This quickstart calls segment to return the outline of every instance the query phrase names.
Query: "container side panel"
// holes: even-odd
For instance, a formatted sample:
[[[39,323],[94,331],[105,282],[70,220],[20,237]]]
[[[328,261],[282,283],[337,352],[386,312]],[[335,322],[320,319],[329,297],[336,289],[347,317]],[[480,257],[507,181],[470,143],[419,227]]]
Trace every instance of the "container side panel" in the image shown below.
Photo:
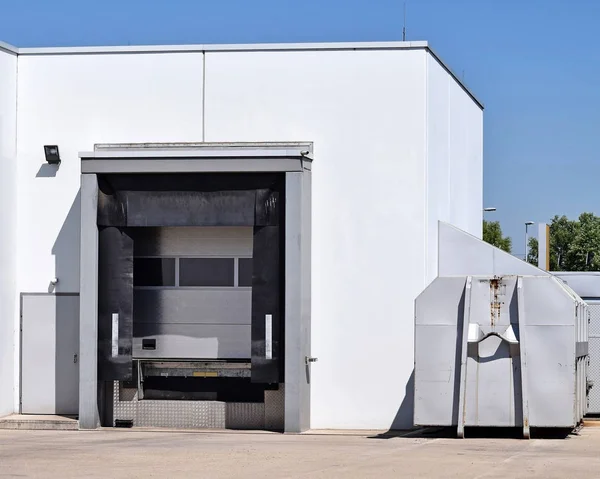
[[[582,298],[600,298],[600,273],[594,272],[553,272],[553,274],[562,280]]]
[[[451,425],[457,423],[458,389],[458,376],[460,372],[460,358],[464,309],[464,300],[465,278],[436,278],[416,300],[415,315],[416,324],[415,339],[415,406],[414,423],[418,425]]]
[[[574,313],[577,304],[573,298],[551,277],[544,278],[523,278],[524,285],[527,289],[527,293],[525,298],[526,320],[528,326],[542,326],[546,325],[550,326],[559,325],[569,326],[575,331],[577,322]],[[571,349],[575,348],[573,343]]]
[[[576,374],[574,349],[575,341],[574,328],[569,326],[527,325],[528,371],[526,379],[529,383],[529,418],[531,427],[570,427],[576,424],[575,414],[576,400]]]
[[[499,249],[466,232],[459,229],[447,223],[439,223],[439,276],[467,275],[488,276],[523,275],[550,276],[550,274]]]
[[[453,412],[458,401],[457,375],[460,370],[457,367],[457,354],[460,350],[457,341],[460,337],[456,330],[462,325],[458,324],[453,326],[441,325],[417,325],[415,347],[416,352],[415,369],[415,401],[414,424],[419,425],[451,425],[456,423]]]
[[[529,401],[530,426],[559,426],[570,427],[577,423],[577,394],[576,343],[582,339],[587,339],[586,331],[578,325],[580,316],[585,314],[578,298],[573,296],[554,278],[530,278],[524,277],[523,281],[527,358]]]

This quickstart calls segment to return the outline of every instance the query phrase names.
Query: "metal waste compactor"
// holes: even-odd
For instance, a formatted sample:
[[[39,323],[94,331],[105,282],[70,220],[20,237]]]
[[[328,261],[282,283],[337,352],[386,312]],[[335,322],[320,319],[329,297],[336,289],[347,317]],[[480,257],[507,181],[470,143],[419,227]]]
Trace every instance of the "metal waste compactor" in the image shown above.
[[[522,427],[524,437],[530,437],[530,427],[573,428],[579,424],[587,410],[588,325],[589,319],[586,303],[563,282],[551,276],[518,276],[488,277],[438,277],[417,298],[415,312],[415,397],[414,424],[420,426],[457,426],[457,437],[464,437],[464,428],[471,426],[498,427]]]

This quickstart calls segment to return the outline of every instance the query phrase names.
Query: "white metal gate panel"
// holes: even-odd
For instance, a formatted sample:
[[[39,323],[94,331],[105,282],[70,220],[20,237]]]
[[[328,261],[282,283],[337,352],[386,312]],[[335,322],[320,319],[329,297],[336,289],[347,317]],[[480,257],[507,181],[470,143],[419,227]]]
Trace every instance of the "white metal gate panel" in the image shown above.
[[[21,393],[21,413],[26,414],[50,414],[77,415],[79,398],[78,388],[79,380],[78,358],[79,354],[79,296],[74,294],[55,295],[51,294],[27,294],[22,296]]]

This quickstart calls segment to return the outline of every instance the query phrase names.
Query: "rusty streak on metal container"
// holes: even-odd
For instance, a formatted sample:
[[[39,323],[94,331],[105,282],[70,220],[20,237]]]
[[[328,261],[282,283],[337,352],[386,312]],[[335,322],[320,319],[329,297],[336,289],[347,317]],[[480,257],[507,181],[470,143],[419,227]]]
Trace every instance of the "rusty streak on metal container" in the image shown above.
[[[491,295],[490,308],[491,326],[495,326],[497,321],[500,317],[500,313],[501,303],[499,299],[499,294],[501,278],[494,278],[490,280],[490,291]]]

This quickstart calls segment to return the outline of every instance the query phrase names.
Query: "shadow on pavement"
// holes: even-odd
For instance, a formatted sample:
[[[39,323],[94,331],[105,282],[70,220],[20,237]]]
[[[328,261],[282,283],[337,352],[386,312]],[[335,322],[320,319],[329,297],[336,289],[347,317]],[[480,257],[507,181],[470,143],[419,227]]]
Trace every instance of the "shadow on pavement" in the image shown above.
[[[411,431],[401,430],[390,430],[384,433],[369,437],[369,439],[417,438],[427,438],[431,439],[446,438],[456,438],[456,427],[423,427]],[[467,427],[465,430],[465,439],[522,439],[522,428],[482,427]],[[573,435],[579,435],[577,430],[561,428],[531,428],[531,439],[566,439]]]

